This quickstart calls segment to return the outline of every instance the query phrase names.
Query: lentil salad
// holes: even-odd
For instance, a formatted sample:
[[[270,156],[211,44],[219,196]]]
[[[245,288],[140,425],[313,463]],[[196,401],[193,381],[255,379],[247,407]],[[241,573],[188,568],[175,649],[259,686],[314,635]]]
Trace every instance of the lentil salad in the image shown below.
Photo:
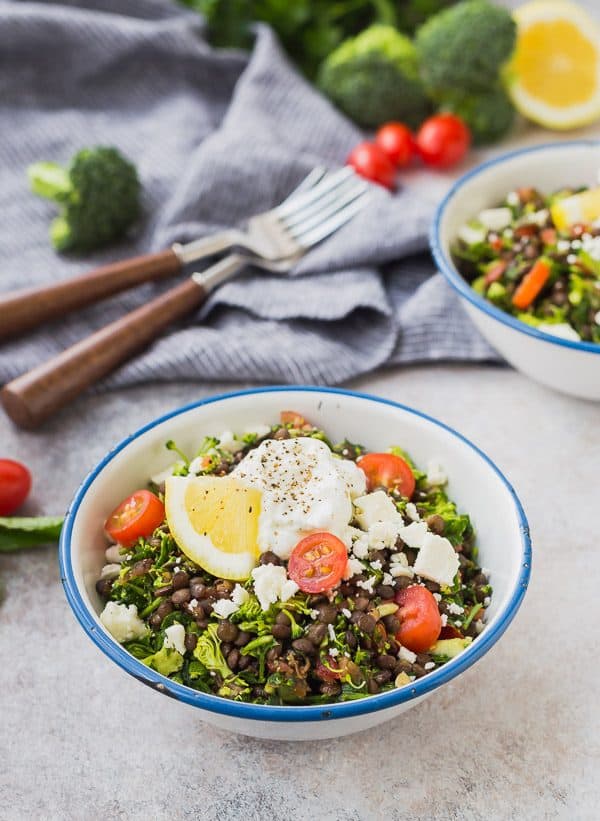
[[[462,227],[450,250],[458,270],[475,291],[497,307],[524,322],[544,332],[570,340],[600,343],[600,220],[590,217],[600,206],[600,192],[597,188],[562,189],[547,196],[534,188],[521,188],[511,192],[495,207],[481,211],[478,216]]]
[[[427,473],[420,471],[398,447],[385,454],[374,454],[349,441],[333,444],[324,433],[296,414],[283,412],[281,423],[239,436],[207,437],[192,461],[171,442],[166,445],[181,456],[165,477],[155,476],[148,493],[162,505],[152,511],[150,532],[108,546],[105,566],[95,588],[106,603],[101,620],[130,653],[155,670],[191,688],[237,700],[266,704],[309,704],[347,701],[403,686],[441,666],[468,646],[484,628],[484,617],[492,592],[487,572],[478,565],[473,527],[467,514],[459,513],[445,491],[446,478],[439,466],[431,465]],[[366,478],[367,494],[354,498],[352,518],[340,573],[336,576],[336,543],[322,538],[298,551],[305,537],[286,559],[273,550],[262,550],[248,579],[240,581],[212,574],[196,562],[177,544],[162,507],[171,476],[230,478],[248,461],[248,455],[295,441],[313,440],[346,470],[357,466]],[[428,577],[424,535],[429,544],[452,551],[451,574],[442,584]],[[372,516],[367,513],[384,508],[393,512],[394,528]],[[265,579],[281,576],[277,595],[265,598]],[[318,573],[310,563],[316,549]]]

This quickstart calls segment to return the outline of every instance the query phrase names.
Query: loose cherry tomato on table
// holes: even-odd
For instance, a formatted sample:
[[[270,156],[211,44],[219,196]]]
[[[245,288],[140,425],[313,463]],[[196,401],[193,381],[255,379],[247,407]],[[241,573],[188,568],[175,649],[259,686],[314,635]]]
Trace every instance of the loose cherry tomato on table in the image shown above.
[[[414,492],[416,483],[412,470],[406,461],[397,455],[389,453],[370,453],[357,459],[357,466],[362,469],[367,478],[367,487],[370,492],[378,487],[384,487],[388,489],[397,489],[404,496],[410,499]]]
[[[124,546],[129,546],[136,542],[139,537],[148,537],[164,521],[165,515],[164,505],[156,495],[147,490],[138,490],[124,500],[110,515],[105,523],[105,531],[114,541]]]
[[[395,637],[403,646],[416,653],[426,652],[437,640],[441,632],[442,624],[437,602],[429,590],[419,585],[414,585],[396,592],[395,600],[399,607],[398,615],[402,624]]]
[[[399,122],[390,122],[383,125],[377,132],[375,142],[385,153],[394,164],[398,167],[402,167],[408,165],[416,154],[416,148],[413,135],[410,129],[405,125]]]
[[[8,459],[0,459],[0,515],[5,516],[11,515],[15,511],[24,503],[29,493],[31,486],[31,475],[28,469],[22,464],[16,461]]]
[[[334,535],[328,532],[315,532],[302,539],[293,550],[288,563],[288,575],[298,586],[301,591],[308,593],[320,593],[334,588],[341,580],[347,565],[347,549],[343,542]]]
[[[377,144],[365,141],[356,146],[349,155],[347,162],[361,176],[371,181],[381,185],[391,190],[395,188],[396,167],[383,150]]]
[[[448,113],[442,113],[431,117],[424,121],[416,136],[416,144],[419,152],[425,163],[433,167],[446,168],[462,160],[469,148],[471,140],[470,131],[463,121],[455,115]]]

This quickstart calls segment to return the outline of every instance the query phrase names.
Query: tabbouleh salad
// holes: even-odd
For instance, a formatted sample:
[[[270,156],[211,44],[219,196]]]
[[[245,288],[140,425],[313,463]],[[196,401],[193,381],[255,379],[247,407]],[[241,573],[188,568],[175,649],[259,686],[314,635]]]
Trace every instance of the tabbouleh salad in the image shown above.
[[[497,207],[483,210],[476,218],[462,227],[452,247],[452,256],[459,271],[477,292],[499,308],[520,320],[547,333],[570,340],[600,343],[600,205],[600,189],[563,189],[546,196],[533,188],[521,188],[510,192]]]
[[[424,473],[397,446],[384,453],[371,453],[348,440],[337,444],[297,413],[285,411],[277,425],[259,425],[238,437],[230,432],[206,438],[191,461],[171,441],[166,445],[181,457],[173,466],[127,499],[108,517],[104,528],[112,541],[96,589],[105,604],[100,619],[115,639],[144,664],[184,686],[234,700],[271,705],[302,705],[349,701],[410,684],[462,652],[481,632],[492,592],[488,572],[479,567],[472,523],[447,496],[443,468],[432,462]]]

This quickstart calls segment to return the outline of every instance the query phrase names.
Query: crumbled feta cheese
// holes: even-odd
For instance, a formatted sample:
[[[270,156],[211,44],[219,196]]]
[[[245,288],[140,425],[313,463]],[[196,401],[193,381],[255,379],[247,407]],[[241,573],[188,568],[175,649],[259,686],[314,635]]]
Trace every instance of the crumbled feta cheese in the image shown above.
[[[448,612],[454,615],[460,615],[465,612],[463,607],[453,602],[447,603]]]
[[[404,566],[400,564],[393,564],[390,569],[390,575],[394,578],[403,577],[412,578],[414,574],[412,568]]]
[[[383,521],[377,522],[370,526],[368,533],[369,541],[369,547],[374,550],[390,548],[395,544],[398,533],[399,525],[397,522],[388,522]]]
[[[595,324],[600,325],[600,310],[596,312],[594,316],[594,320]]]
[[[219,448],[231,453],[236,453],[244,447],[244,443],[236,440],[232,432],[230,431],[225,431],[218,437],[219,441]]]
[[[192,609],[198,606],[198,601],[196,598],[192,598],[189,603],[189,607]]]
[[[441,614],[441,623],[444,628],[447,624],[448,619],[446,614]]]
[[[204,454],[203,456],[198,456],[193,459],[188,466],[188,470],[190,474],[196,475],[206,468],[207,464],[207,458]]]
[[[328,624],[327,627],[329,637],[330,641],[335,642],[336,638],[335,632],[334,628],[332,624]]]
[[[183,461],[177,461],[165,468],[165,469],[154,474],[150,478],[151,482],[157,486],[160,486],[168,478],[173,475],[175,469],[184,465]]]
[[[579,239],[572,239],[570,243],[572,249],[578,250],[582,248],[583,244],[581,240]]]
[[[309,615],[311,619],[316,620],[320,614],[318,610],[314,609],[313,609],[309,611]]]
[[[398,658],[405,660],[412,664],[416,661],[417,655],[402,645],[398,653]]]
[[[573,265],[577,263],[578,259],[578,257],[574,254],[568,254],[566,260],[568,264]]]
[[[351,611],[347,608],[342,608],[341,611],[345,618],[349,619],[351,616]]]
[[[461,627],[462,625],[462,624],[461,620],[456,620],[455,619],[454,624],[457,627]]]
[[[476,631],[478,634],[482,632],[485,626],[483,622],[484,621],[478,620],[475,623],[475,627]]]
[[[232,601],[239,606],[245,603],[250,597],[249,592],[239,584],[236,584],[233,591],[232,590],[231,599]]]
[[[423,665],[425,670],[430,670],[434,668],[435,666],[435,662],[431,661],[430,661],[428,662],[427,662]]]
[[[483,209],[479,214],[478,219],[481,224],[489,230],[494,231],[500,231],[509,226],[512,220],[512,213],[510,208],[506,207]]]
[[[356,519],[360,525],[365,531],[369,530],[371,526],[378,522],[386,522],[403,526],[403,521],[402,517],[391,498],[383,491],[375,491],[375,492],[359,497],[354,500],[354,504],[356,509]]]
[[[488,568],[482,567],[481,569],[481,573],[484,574],[489,580],[490,575],[490,571]]]
[[[415,504],[411,502],[406,504],[405,510],[408,517],[414,522],[420,521],[420,517],[419,513]]]
[[[378,571],[382,570],[383,565],[381,561],[380,560],[376,560],[372,562],[370,562],[370,567],[375,570]]]
[[[360,587],[365,590],[371,594],[373,593],[374,586],[376,582],[376,576],[372,576],[367,579],[359,581],[356,584],[357,587]]]
[[[506,197],[506,201],[509,206],[518,206],[520,203],[520,199],[519,194],[515,191],[510,191]]]
[[[428,532],[428,528],[426,522],[412,522],[411,524],[402,528],[399,533],[400,537],[405,544],[412,548],[421,548]]]
[[[487,595],[484,599],[483,603],[484,607],[488,607],[489,606],[491,602],[491,598],[488,596]]]
[[[117,578],[119,576],[121,569],[120,563],[111,563],[103,566],[101,571],[100,578],[109,580]]]
[[[105,558],[109,564],[122,563],[124,560],[124,556],[121,552],[119,544],[114,544],[105,550]]]
[[[451,586],[459,567],[459,558],[452,545],[447,538],[432,533],[428,533],[418,554],[413,567],[415,573],[438,584]]]
[[[116,640],[121,643],[144,637],[147,633],[148,629],[144,623],[139,617],[136,605],[132,604],[128,606],[111,601],[108,601],[100,615],[100,621]]]
[[[383,575],[382,584],[384,585],[388,585],[388,586],[393,584],[393,578],[391,574],[387,572],[386,571]]]
[[[442,599],[442,596],[438,593],[433,593],[433,596],[435,600],[439,603]]]
[[[173,570],[174,573],[184,572],[184,569],[180,566],[175,566]]]
[[[427,481],[429,485],[444,485],[447,481],[447,475],[440,463],[435,460],[429,460],[427,464]]]
[[[244,431],[245,434],[253,434],[260,438],[267,436],[271,431],[271,426],[264,424],[259,424],[249,427],[247,427]]]
[[[541,323],[537,326],[538,330],[551,335],[568,340],[575,341],[580,341],[581,338],[577,331],[568,323]]]
[[[514,233],[512,229],[511,228],[507,228],[502,232],[504,237],[508,239],[512,239],[514,235]]]
[[[298,585],[287,577],[285,568],[271,564],[261,565],[253,569],[251,574],[254,582],[254,590],[263,611],[268,609],[270,605],[279,599],[284,602],[293,596],[298,591]]]
[[[404,552],[397,552],[391,556],[390,561],[393,564],[399,564],[405,567],[409,566],[408,558]]]
[[[339,649],[335,647],[331,647],[333,648],[329,648],[328,653],[330,656],[336,658],[339,654]]]
[[[345,483],[351,500],[355,499],[362,496],[366,493],[366,475],[353,461],[345,459],[335,459],[334,464],[338,474]]]
[[[364,538],[357,539],[354,543],[352,549],[353,554],[359,559],[367,559],[370,547],[369,542],[368,534],[363,534]]]
[[[458,237],[468,245],[478,244],[485,241],[486,235],[486,231],[484,227],[480,226],[465,224],[460,229],[458,232]]]
[[[220,599],[213,603],[212,609],[215,614],[223,618],[227,618],[239,610],[239,605],[229,599]],[[261,601],[261,606],[264,610],[268,608],[263,606]]]
[[[563,253],[570,251],[571,243],[567,240],[561,239],[557,241],[556,247],[558,252]]]
[[[360,575],[364,571],[364,567],[362,563],[357,559],[350,557],[348,560],[346,570],[344,577],[345,580],[351,578],[356,575]]]
[[[185,627],[179,623],[176,623],[165,629],[165,637],[163,647],[174,649],[182,655],[184,655],[186,651],[184,640],[185,640]]]
[[[533,224],[539,227],[543,227],[547,222],[549,217],[549,213],[548,209],[541,209],[539,210],[525,215],[522,219],[523,224]]]
[[[582,246],[585,252],[595,260],[600,261],[600,237],[586,236],[585,233],[582,237]]]

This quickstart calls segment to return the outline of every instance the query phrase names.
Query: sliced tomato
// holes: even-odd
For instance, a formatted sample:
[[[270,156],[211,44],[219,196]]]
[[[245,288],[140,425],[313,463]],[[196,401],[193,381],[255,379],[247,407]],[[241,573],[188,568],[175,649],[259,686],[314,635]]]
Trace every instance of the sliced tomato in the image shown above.
[[[419,585],[414,585],[396,592],[395,599],[399,606],[398,616],[401,622],[400,628],[394,637],[404,646],[416,653],[426,652],[438,639],[442,628],[441,617],[437,602],[430,591]]]
[[[334,535],[328,532],[317,532],[309,535],[301,540],[293,550],[288,563],[288,575],[304,593],[320,593],[334,588],[341,580],[347,565],[347,549],[343,542]]]
[[[283,425],[290,424],[295,428],[300,428],[304,427],[307,423],[306,419],[300,414],[294,411],[285,410],[280,412],[280,420]]]
[[[28,469],[22,463],[9,459],[0,459],[0,516],[9,516],[23,504],[29,493],[31,486],[31,475]]]
[[[127,498],[110,514],[105,523],[105,530],[112,539],[122,545],[129,546],[136,542],[138,538],[150,536],[153,531],[165,520],[165,509],[163,504],[157,496],[146,489],[137,491]]]
[[[388,453],[369,453],[359,458],[356,463],[363,471],[367,478],[368,490],[371,491],[378,487],[384,487],[388,489],[398,489],[403,497],[411,498],[414,492],[416,483],[412,470],[406,461],[397,455]]]
[[[330,683],[334,682],[340,679],[341,674],[341,670],[337,668],[336,663],[333,657],[328,655],[316,663],[314,669],[314,673],[316,677],[325,682]]]
[[[448,625],[442,626],[439,638],[442,639],[463,638],[463,634],[455,626],[446,624]]]

